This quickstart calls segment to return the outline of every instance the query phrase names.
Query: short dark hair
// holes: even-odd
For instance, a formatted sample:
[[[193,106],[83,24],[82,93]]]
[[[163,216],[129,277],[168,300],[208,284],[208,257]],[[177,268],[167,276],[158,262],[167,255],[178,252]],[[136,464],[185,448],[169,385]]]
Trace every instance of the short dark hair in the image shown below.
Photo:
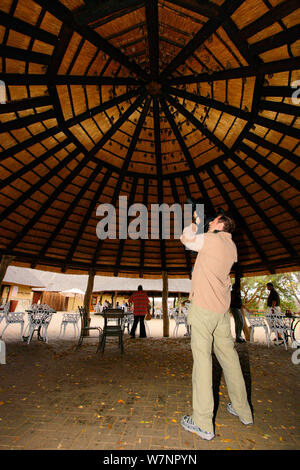
[[[218,222],[223,222],[223,231],[226,232],[233,233],[235,229],[235,224],[234,220],[227,216],[223,214],[219,217]]]
[[[269,283],[268,281],[267,286],[272,287],[274,287],[272,283],[270,281]]]
[[[142,285],[139,285],[138,288],[139,292],[141,290],[143,290],[143,289]]]

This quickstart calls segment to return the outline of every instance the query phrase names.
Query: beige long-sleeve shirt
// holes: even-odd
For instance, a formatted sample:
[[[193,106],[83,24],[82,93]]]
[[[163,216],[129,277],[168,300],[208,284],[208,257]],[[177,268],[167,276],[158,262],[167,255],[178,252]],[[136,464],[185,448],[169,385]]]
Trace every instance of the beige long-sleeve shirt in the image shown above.
[[[180,239],[185,246],[190,249],[198,252],[192,275],[191,286],[190,299],[196,305],[208,311],[224,314],[229,310],[230,302],[231,283],[229,274],[233,263],[237,261],[237,251],[235,243],[232,240],[231,234],[223,231],[215,233],[209,232],[202,234],[195,234],[196,226],[193,224],[185,228]]]

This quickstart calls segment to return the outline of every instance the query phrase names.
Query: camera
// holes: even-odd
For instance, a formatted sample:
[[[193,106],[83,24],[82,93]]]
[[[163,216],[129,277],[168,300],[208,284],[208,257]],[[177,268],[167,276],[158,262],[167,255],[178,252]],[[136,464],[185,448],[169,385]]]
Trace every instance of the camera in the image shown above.
[[[222,208],[218,208],[218,209],[212,212],[208,213],[204,212],[203,229],[204,233],[208,231],[210,222],[220,215],[224,214],[225,212]],[[198,215],[201,220],[201,215],[197,213],[197,205],[205,205],[204,201],[202,199],[196,200],[194,200],[190,198],[186,199],[186,204],[188,204],[192,205],[192,207],[193,221],[196,222],[196,218],[197,217]],[[200,233],[202,228],[202,224],[199,224],[197,228],[197,233]],[[194,213],[196,210],[197,216],[195,217],[194,218]]]

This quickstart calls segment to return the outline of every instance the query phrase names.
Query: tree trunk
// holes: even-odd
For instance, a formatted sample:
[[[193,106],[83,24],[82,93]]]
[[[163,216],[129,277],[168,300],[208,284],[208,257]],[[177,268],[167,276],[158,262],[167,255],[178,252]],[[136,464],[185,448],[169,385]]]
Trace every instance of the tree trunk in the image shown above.
[[[86,316],[84,320],[84,325],[86,326],[90,326],[90,320],[91,322],[90,313],[91,297],[93,289],[95,273],[93,269],[90,269],[89,274],[87,286],[84,298],[84,309],[86,313]],[[84,332],[87,337],[89,334],[89,330],[88,330]]]
[[[8,255],[2,255],[0,265],[0,287],[1,287],[3,279],[4,279],[7,269],[10,264],[14,259],[14,256]]]
[[[245,337],[247,341],[250,341],[250,338],[251,328],[249,328],[246,321],[246,317],[243,306],[242,306],[241,310],[244,318],[244,325],[243,330]]]
[[[168,305],[168,278],[167,273],[168,272],[164,271],[162,272],[163,282],[162,302],[163,318],[163,336],[165,337],[169,337],[169,326]]]

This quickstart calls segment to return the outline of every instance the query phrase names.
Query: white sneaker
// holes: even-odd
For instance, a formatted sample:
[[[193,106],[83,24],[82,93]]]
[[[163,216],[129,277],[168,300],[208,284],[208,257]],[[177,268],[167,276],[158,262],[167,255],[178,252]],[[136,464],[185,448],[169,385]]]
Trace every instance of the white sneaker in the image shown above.
[[[251,425],[253,424],[253,420],[249,421],[248,419],[248,421],[241,418],[239,416],[237,412],[233,408],[231,403],[228,403],[227,406],[227,411],[233,415],[239,417],[240,420],[244,425]]]
[[[181,420],[181,424],[184,429],[191,432],[195,433],[200,437],[205,440],[211,440],[215,437],[215,433],[205,431],[201,429],[194,422],[191,416],[185,415],[184,415]]]

